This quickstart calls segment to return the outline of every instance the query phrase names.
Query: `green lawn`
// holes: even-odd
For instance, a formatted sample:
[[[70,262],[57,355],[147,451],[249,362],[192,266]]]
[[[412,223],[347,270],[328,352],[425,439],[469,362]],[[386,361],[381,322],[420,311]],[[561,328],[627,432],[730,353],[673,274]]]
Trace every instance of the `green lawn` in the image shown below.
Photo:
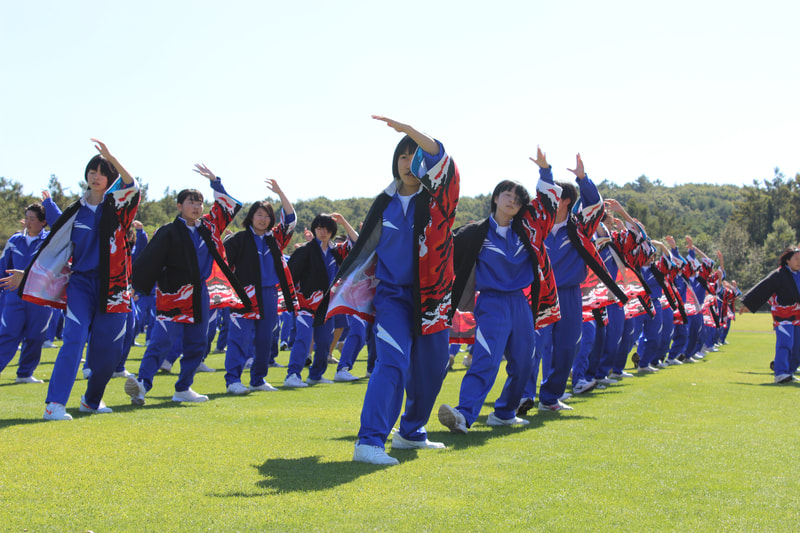
[[[466,436],[452,435],[433,417],[428,426],[431,439],[446,442],[447,450],[388,451],[400,460],[400,466],[381,467],[351,462],[366,381],[235,397],[226,395],[222,371],[198,375],[193,389],[211,396],[206,404],[181,405],[170,402],[176,376],[159,375],[145,407],[131,407],[121,379],[111,380],[104,399],[116,412],[108,415],[81,415],[76,409],[86,384],[79,378],[67,408],[76,419],[70,422],[41,422],[46,385],[15,385],[16,360],[0,376],[0,530],[5,531],[510,531],[794,531],[799,500],[797,422],[798,384],[774,385],[768,366],[775,345],[769,314],[743,316],[735,322],[727,345],[698,364],[673,367],[645,377],[636,377],[570,401],[574,412],[532,413],[525,429],[490,428],[484,425],[489,406]],[[447,378],[438,402],[455,405],[464,370],[460,358]],[[47,380],[57,350],[49,349],[36,376]],[[268,381],[281,386],[286,369],[271,369]],[[127,369],[136,372],[143,348],[135,348]],[[211,355],[209,365],[222,369],[224,355]],[[365,365],[362,356],[353,373],[363,376]],[[278,362],[286,363],[289,353],[282,352]],[[501,379],[489,399],[496,398]]]

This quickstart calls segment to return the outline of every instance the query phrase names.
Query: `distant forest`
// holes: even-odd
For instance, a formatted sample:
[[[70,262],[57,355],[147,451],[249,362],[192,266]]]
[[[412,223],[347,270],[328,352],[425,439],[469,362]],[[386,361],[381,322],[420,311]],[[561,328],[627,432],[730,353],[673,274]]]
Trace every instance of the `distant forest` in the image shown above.
[[[777,266],[777,258],[785,247],[797,244],[800,227],[800,173],[789,179],[776,169],[772,180],[755,181],[747,186],[703,184],[688,184],[669,187],[641,175],[635,182],[619,186],[606,180],[598,184],[602,197],[617,199],[631,215],[643,223],[650,237],[661,240],[667,235],[673,235],[684,252],[684,235],[691,235],[699,248],[713,258],[719,249],[724,255],[725,269],[729,279],[737,280],[741,289],[746,290]],[[336,200],[320,197],[293,202],[299,220],[292,243],[303,241],[303,228],[308,227],[317,213],[340,212],[356,228],[366,215],[373,198],[355,198]],[[4,245],[9,236],[19,230],[25,206],[41,200],[38,196],[24,195],[19,182],[0,177],[0,241]],[[167,188],[159,199],[153,199],[147,184],[142,184],[142,197],[137,216],[149,234],[162,225],[174,219],[177,191]],[[474,197],[462,197],[459,202],[455,227],[488,216],[490,198],[487,194]],[[62,209],[78,197],[65,193],[57,177],[52,175],[48,186],[51,196]],[[231,229],[239,230],[251,198],[245,200],[245,206],[237,217]],[[289,246],[286,253],[291,253],[294,248]]]

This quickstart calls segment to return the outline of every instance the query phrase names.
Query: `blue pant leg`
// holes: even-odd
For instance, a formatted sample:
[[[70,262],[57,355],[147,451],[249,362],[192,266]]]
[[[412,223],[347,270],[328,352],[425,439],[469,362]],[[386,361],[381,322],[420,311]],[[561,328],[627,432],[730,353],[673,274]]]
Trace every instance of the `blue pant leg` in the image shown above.
[[[125,365],[136,336],[136,315],[133,311],[129,313],[126,313],[126,330],[122,346],[122,353],[117,365],[115,372],[121,372],[125,370]]]
[[[572,381],[573,385],[582,379],[586,379],[589,360],[589,356],[594,347],[597,327],[594,319],[582,322],[581,327],[581,341],[573,362],[572,371]]]
[[[535,347],[535,335],[533,318],[528,301],[524,298],[517,298],[512,312],[513,322],[510,335],[505,351],[506,359],[506,371],[507,377],[500,395],[494,405],[494,412],[497,417],[506,420],[513,418],[532,375],[532,368],[534,361],[538,362],[534,355]]]
[[[272,336],[270,346],[270,350],[268,363],[268,367],[272,365],[275,361],[280,351],[280,328],[277,319],[277,314],[276,319],[275,325],[272,331]]]
[[[157,320],[152,330],[151,338],[140,363],[138,378],[143,382],[145,389],[149,391],[153,385],[153,379],[163,362],[170,354],[173,350],[176,339],[182,339],[183,324]]]
[[[50,315],[51,315],[50,309],[45,307],[28,302],[24,302],[24,319],[25,325],[23,335],[23,345],[21,349],[17,376],[22,378],[31,376],[39,364],[41,357],[42,345],[46,337]]]
[[[229,320],[228,344],[225,359],[225,366],[226,372],[225,377],[226,387],[233,383],[241,382],[241,378],[246,361],[250,345],[253,341],[254,320],[250,320],[240,317],[231,316]]]
[[[67,287],[67,306],[63,334],[63,342],[55,361],[46,399],[47,404],[53,402],[66,405],[75,382],[76,374],[78,370],[82,353],[86,342],[94,313],[98,303],[98,282],[79,274],[73,273]]]
[[[703,321],[701,313],[696,315],[689,316],[688,327],[688,333],[687,348],[685,353],[686,357],[690,357],[698,352],[701,346],[701,336]]]
[[[798,366],[800,366],[800,326],[792,326],[793,336],[793,340],[791,354],[789,360],[789,369],[790,373],[794,374],[798,370]]]
[[[674,311],[668,307],[663,309],[662,314],[662,329],[660,339],[660,343],[657,354],[657,359],[662,362],[668,354],[670,342],[672,338],[674,330]]]
[[[314,340],[314,355],[312,364],[309,370],[309,379],[314,380],[318,380],[322,378],[328,366],[328,358],[330,354],[330,348],[333,338],[335,323],[333,320],[328,320],[322,325],[313,328]]]
[[[377,351],[375,341],[375,326],[372,322],[366,325],[367,364],[367,372],[370,373],[374,370],[375,363],[377,358]]]
[[[605,327],[605,338],[603,350],[597,370],[595,374],[595,378],[600,379],[607,377],[614,365],[614,361],[618,353],[623,331],[625,320],[624,309],[618,305],[611,305],[606,308],[608,315],[608,323]]]
[[[218,328],[219,332],[217,338],[216,349],[219,351],[226,349],[228,341],[228,337],[230,326],[230,308],[224,308],[219,310],[218,321]],[[273,311],[277,309],[277,304],[274,308],[270,307],[269,309]]]
[[[582,302],[580,286],[573,286],[558,289],[561,311],[561,319],[553,325],[553,350],[549,373],[544,375],[540,387],[540,401],[547,405],[555,404],[564,393],[573,361],[580,343],[582,330]]]
[[[644,320],[643,329],[643,335],[638,348],[639,358],[639,368],[643,368],[648,366],[655,360],[660,344],[660,338],[662,327],[662,310],[660,305],[656,299],[655,304],[655,317],[648,317]]]
[[[18,318],[24,315],[24,302],[20,299],[15,294],[6,292],[3,296],[5,301],[0,319],[0,372],[4,369],[15,356],[20,342],[22,340],[25,321]]]
[[[60,318],[62,317],[61,311],[56,309],[50,309],[51,315],[47,332],[46,339],[51,341],[51,342],[55,340]]]
[[[290,353],[290,357],[287,372],[287,377],[295,374],[299,377],[307,359],[310,351],[311,342],[313,334],[313,324],[314,316],[306,311],[302,311],[297,314],[295,322],[295,332],[294,341]]]
[[[597,374],[600,362],[603,355],[607,333],[607,326],[595,323],[595,337],[592,350],[589,354],[588,363],[586,374],[588,380],[591,380]]]
[[[411,348],[410,363],[405,382],[406,398],[405,409],[400,421],[399,434],[408,440],[423,441],[427,439],[427,433],[424,426],[428,421],[446,375],[449,358],[447,347],[449,342],[449,329],[435,333],[414,337]]]
[[[474,313],[476,324],[475,341],[472,362],[462,380],[457,408],[464,416],[468,425],[471,426],[477,418],[484,403],[495,382],[500,365],[511,335],[513,324],[512,308],[509,307],[509,300],[499,293],[492,291],[482,291],[478,297]]]
[[[405,376],[409,370],[413,333],[413,298],[411,289],[380,282],[376,290],[374,301],[376,312],[376,319],[374,335],[377,355],[374,369],[368,383],[360,420],[359,443],[383,447],[390,432],[400,413],[405,385]]]
[[[176,392],[182,392],[187,390],[191,387],[196,370],[207,354],[208,346],[207,337],[210,311],[209,306],[209,297],[206,286],[200,286],[201,294],[201,317],[195,317],[195,323],[183,325],[183,356],[181,360],[181,367],[178,380],[175,385]]]
[[[668,358],[674,360],[680,355],[685,353],[688,341],[688,329],[687,324],[676,324],[673,331],[672,340],[668,353]]]
[[[627,363],[627,358],[632,344],[631,340],[635,326],[635,318],[626,318],[623,324],[623,328],[618,350],[613,359],[612,371],[616,373],[622,373]]]
[[[364,346],[366,342],[366,321],[356,316],[348,315],[347,318],[349,330],[349,334],[345,340],[341,350],[341,355],[337,370],[351,370],[357,358],[358,354]]]
[[[523,397],[534,399],[536,398],[537,384],[540,365],[541,365],[543,375],[548,368],[552,359],[552,341],[553,323],[543,328],[535,331],[534,338],[534,358],[532,363],[530,376],[524,388]]]
[[[776,343],[774,363],[774,375],[791,374],[791,363],[795,341],[795,327],[788,323],[782,323],[775,326],[776,339]]]
[[[91,369],[92,373],[88,380],[85,395],[86,403],[92,408],[96,409],[99,405],[107,385],[122,356],[122,345],[125,338],[127,313],[104,313],[97,309],[94,314],[87,352],[91,351],[94,355]]]
[[[289,342],[289,338],[291,331],[294,319],[294,315],[287,311],[285,311],[280,314],[280,340],[283,345],[284,342],[288,346]]]
[[[255,321],[253,342],[254,356],[253,364],[250,370],[250,385],[255,386],[264,385],[268,371],[274,345],[278,341],[275,337],[278,318],[277,313],[277,291],[275,287],[266,287],[261,289],[265,313],[259,320]]]

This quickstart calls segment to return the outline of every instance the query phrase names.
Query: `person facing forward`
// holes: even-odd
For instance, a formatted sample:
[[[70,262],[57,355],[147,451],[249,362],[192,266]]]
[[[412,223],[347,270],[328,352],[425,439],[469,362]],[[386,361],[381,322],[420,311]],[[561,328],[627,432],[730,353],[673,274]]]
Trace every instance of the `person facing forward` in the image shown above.
[[[534,322],[541,306],[553,306],[556,301],[547,301],[547,294],[555,294],[555,282],[543,241],[553,227],[562,187],[553,184],[551,168],[543,152],[538,148],[536,159],[531,158],[540,168],[540,179],[537,185],[537,197],[531,200],[525,186],[514,181],[504,180],[495,187],[491,200],[491,214],[487,219],[458,228],[454,234],[456,280],[453,293],[455,303],[466,311],[472,310],[475,291],[480,292],[473,309],[477,326],[472,361],[462,381],[458,406],[454,408],[443,403],[438,412],[439,421],[454,433],[466,433],[476,419],[495,381],[503,356],[507,358],[506,370],[508,377],[502,392],[486,422],[490,426],[524,426],[529,422],[515,415],[531,372],[534,353]],[[530,287],[531,302],[523,291]],[[546,276],[540,280],[540,272]]]
[[[330,292],[321,304],[330,311],[327,316],[344,312],[375,319],[377,360],[368,384],[361,415],[361,424],[353,457],[354,461],[388,465],[399,464],[396,459],[386,454],[385,443],[401,410],[404,389],[406,393],[406,404],[399,428],[392,437],[392,449],[444,448],[444,444],[428,441],[425,426],[447,371],[449,328],[452,313],[451,296],[454,278],[452,229],[459,193],[459,174],[454,162],[438,141],[410,126],[382,116],[372,116],[405,136],[396,147],[392,162],[393,181],[374,201],[366,217],[358,242],[343,264]]]
[[[139,189],[131,174],[125,170],[102,142],[92,139],[99,153],[90,160],[85,169],[86,191],[82,198],[68,206],[53,225],[51,232],[24,273],[17,271],[0,283],[5,286],[19,285],[19,295],[27,301],[66,309],[62,346],[55,361],[46,399],[44,420],[72,420],[65,407],[74,384],[84,346],[89,338],[89,351],[99,354],[80,404],[80,412],[107,413],[112,412],[101,399],[121,355],[126,318],[131,309],[127,232],[135,216],[139,201]]]
[[[191,389],[194,375],[206,353],[208,320],[210,308],[209,283],[214,280],[214,296],[220,300],[214,306],[244,306],[246,312],[250,312],[250,301],[240,283],[227,265],[221,235],[241,207],[241,203],[227,194],[219,178],[204,165],[196,165],[194,170],[209,180],[214,193],[214,203],[209,214],[203,215],[203,194],[195,189],[186,189],[179,192],[177,198],[178,215],[174,221],[159,228],[133,265],[133,285],[136,290],[146,294],[157,284],[156,295],[157,322],[150,342],[141,361],[138,378],[128,377],[124,389],[134,405],[144,405],[146,392],[152,388],[154,377],[176,340],[182,336],[183,355],[180,373],[172,400],[176,402],[203,402],[209,400],[207,396],[198,394]]]
[[[281,202],[281,211],[277,221],[273,207],[268,201],[253,202],[243,223],[244,229],[224,241],[228,262],[236,276],[251,296],[252,312],[243,314],[234,309],[230,317],[228,344],[225,360],[226,373],[225,378],[228,393],[239,395],[246,394],[252,391],[272,391],[277,390],[264,380],[268,372],[273,333],[278,321],[278,289],[283,293],[287,312],[294,313],[296,303],[287,261],[283,259],[282,251],[290,241],[296,218],[292,205],[275,180],[268,179],[264,181],[268,188],[278,194]],[[250,352],[254,347],[254,358],[250,372],[250,387],[241,384],[241,377]]]

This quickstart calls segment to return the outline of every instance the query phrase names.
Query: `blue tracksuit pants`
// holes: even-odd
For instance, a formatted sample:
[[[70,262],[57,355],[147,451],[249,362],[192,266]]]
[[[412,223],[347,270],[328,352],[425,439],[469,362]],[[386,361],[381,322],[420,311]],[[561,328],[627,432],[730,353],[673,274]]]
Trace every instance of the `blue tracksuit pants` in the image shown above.
[[[273,343],[274,331],[277,324],[277,288],[273,287],[262,287],[262,297],[265,313],[257,321],[229,315],[226,317],[228,325],[228,343],[225,361],[226,372],[225,377],[226,385],[241,381],[241,377],[246,362],[254,348],[254,359],[250,372],[250,386],[257,386],[263,385],[267,376]]]

